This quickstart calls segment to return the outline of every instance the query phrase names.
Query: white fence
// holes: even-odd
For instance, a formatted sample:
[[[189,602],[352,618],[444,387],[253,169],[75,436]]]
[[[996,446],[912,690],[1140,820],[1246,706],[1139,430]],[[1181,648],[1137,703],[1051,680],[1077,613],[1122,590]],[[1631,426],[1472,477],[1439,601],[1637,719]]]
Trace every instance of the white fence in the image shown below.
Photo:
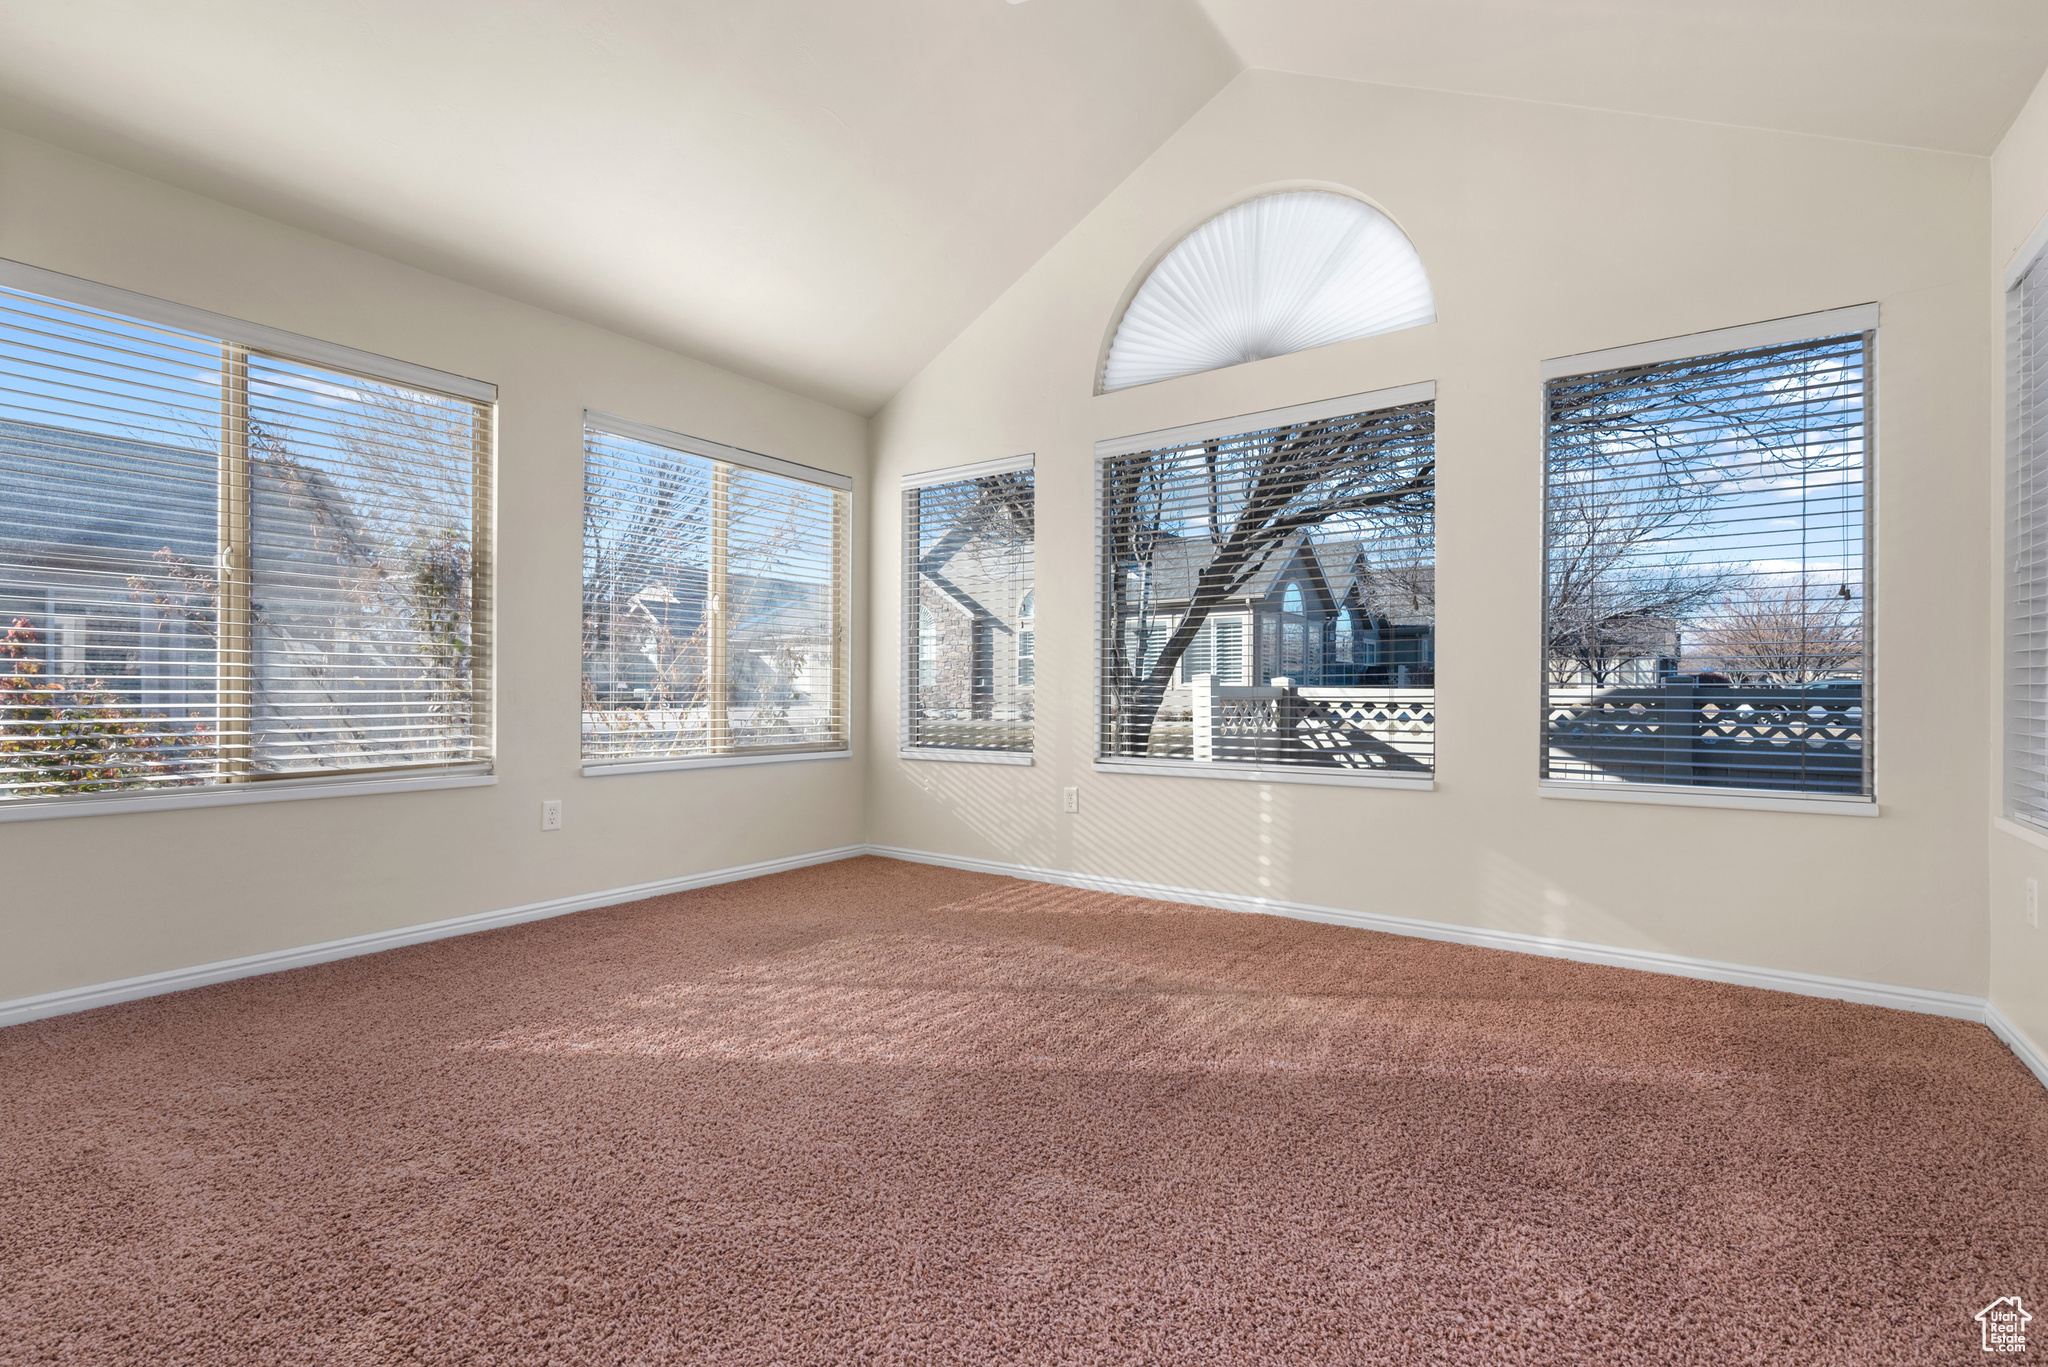
[[[1433,772],[1434,689],[1366,688],[1297,688],[1285,677],[1263,687],[1217,684],[1209,674],[1192,681],[1192,758],[1198,762],[1318,766],[1421,776]]]

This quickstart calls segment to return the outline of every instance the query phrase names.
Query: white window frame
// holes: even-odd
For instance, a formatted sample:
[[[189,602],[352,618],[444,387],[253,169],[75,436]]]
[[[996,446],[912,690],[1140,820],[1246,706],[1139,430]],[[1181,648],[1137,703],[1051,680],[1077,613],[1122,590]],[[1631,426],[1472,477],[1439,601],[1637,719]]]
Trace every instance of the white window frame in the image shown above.
[[[1846,797],[1738,789],[1696,788],[1650,784],[1595,783],[1539,778],[1536,785],[1539,798],[1867,817],[1882,815],[1876,796],[1878,634],[1876,604],[1877,408],[1876,356],[1880,309],[1876,302],[1544,360],[1541,369],[1541,382],[1627,366],[1646,365],[1857,333],[1869,334],[1864,389],[1868,438],[1863,455],[1865,585],[1863,714],[1864,742],[1872,773],[1871,795]],[[1544,665],[1539,648],[1537,679],[1537,736],[1542,736],[1547,717]]]
[[[849,493],[844,533],[849,539],[847,551],[835,564],[834,610],[845,621],[851,596],[852,561],[850,539],[855,510],[851,507],[852,477],[674,431],[588,407],[583,411],[583,427],[743,468],[776,475]],[[636,760],[581,762],[582,777],[605,777],[686,770],[849,759],[852,755],[851,723],[852,703],[850,652],[842,632],[833,667],[842,739],[829,747],[783,750],[760,754],[729,753]],[[582,747],[583,711],[579,702],[576,715],[579,755]]]
[[[476,551],[495,564],[497,386],[491,383],[10,260],[0,258],[0,286],[179,330],[318,366],[491,405],[492,448],[486,468],[478,473],[474,498]],[[260,783],[234,783],[146,792],[86,793],[0,803],[0,825],[11,822],[495,785],[496,687],[491,688],[477,725],[491,757],[459,764],[423,767],[400,774],[353,773],[268,779]],[[496,680],[496,576],[478,616],[485,618],[484,647],[472,667]]]
[[[1094,772],[1206,780],[1240,781],[1430,792],[1436,789],[1435,769],[1427,778],[1399,778],[1352,772],[1332,773],[1301,772],[1290,766],[1153,760],[1105,756],[1101,753],[1102,710],[1105,705],[1102,662],[1105,630],[1103,462],[1121,456],[1374,410],[1435,400],[1435,381],[1422,382],[1096,441],[1091,469],[1093,507],[1093,625],[1091,631],[1092,710],[1089,723],[1094,732],[1092,768]],[[1253,631],[1246,630],[1247,677],[1255,677]]]
[[[916,591],[916,528],[905,522],[898,528],[901,546],[900,643],[898,690],[898,757],[903,760],[1024,766],[1034,765],[1036,728],[1033,722],[1031,750],[1001,751],[910,745],[906,742],[911,733],[911,682],[916,676],[919,626]],[[1035,452],[907,474],[900,480],[903,492],[975,478],[1035,470]],[[1034,597],[1033,674],[1035,690],[1037,632]],[[906,501],[899,498],[899,516]],[[1035,595],[1035,539],[1034,535],[1034,590]],[[1035,475],[1032,496],[1036,499]]]

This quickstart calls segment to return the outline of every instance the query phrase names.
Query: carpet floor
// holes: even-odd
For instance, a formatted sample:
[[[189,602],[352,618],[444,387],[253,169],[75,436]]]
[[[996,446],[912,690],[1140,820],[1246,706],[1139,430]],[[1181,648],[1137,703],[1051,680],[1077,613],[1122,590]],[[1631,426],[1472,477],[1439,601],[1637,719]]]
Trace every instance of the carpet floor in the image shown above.
[[[2000,1296],[2048,1297],[2048,1094],[1981,1024],[864,858],[0,1030],[0,1362],[93,1364],[1152,1363],[1931,1363],[1984,1361],[1973,1313]]]

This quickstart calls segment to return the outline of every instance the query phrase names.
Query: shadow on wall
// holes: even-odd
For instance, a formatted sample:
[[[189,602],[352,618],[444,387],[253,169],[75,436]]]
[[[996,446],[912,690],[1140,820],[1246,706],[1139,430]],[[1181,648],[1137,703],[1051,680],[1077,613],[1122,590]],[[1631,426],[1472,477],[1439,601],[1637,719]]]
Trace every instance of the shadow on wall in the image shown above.
[[[1082,812],[1072,816],[1060,810],[1060,785],[1040,768],[1020,771],[1032,777],[1019,784],[1015,767],[997,770],[970,764],[911,761],[903,769],[928,809],[923,820],[947,824],[974,837],[988,859],[1050,869],[1092,873],[1202,891],[1234,892],[1284,899],[1294,896],[1288,877],[1295,839],[1276,785],[1207,779],[1180,781],[1147,777],[1102,775],[1084,787]],[[1020,787],[1033,810],[1018,805]]]
[[[1481,857],[1478,874],[1475,926],[1553,939],[1564,939],[1650,950],[1667,950],[1674,946],[1644,936],[1641,923],[1632,922],[1581,895],[1570,892],[1547,877],[1495,850],[1486,850]]]
[[[1302,848],[1288,810],[1295,786],[1208,780],[1173,781],[1130,776],[1088,786],[1079,818],[1060,812],[1058,787],[1038,769],[1024,785],[1015,783],[1016,770],[943,762],[910,762],[903,767],[929,809],[923,821],[950,826],[972,838],[987,859],[1035,867],[1121,878],[1198,891],[1291,901],[1303,898],[1292,867]],[[1445,921],[1539,937],[1674,952],[1683,948],[1646,932],[1644,919],[1632,919],[1497,850],[1486,850],[1470,873],[1446,869],[1451,910],[1389,904],[1377,898],[1369,876],[1362,872],[1354,895],[1332,904],[1334,909]],[[1019,785],[1034,809],[1019,805]]]

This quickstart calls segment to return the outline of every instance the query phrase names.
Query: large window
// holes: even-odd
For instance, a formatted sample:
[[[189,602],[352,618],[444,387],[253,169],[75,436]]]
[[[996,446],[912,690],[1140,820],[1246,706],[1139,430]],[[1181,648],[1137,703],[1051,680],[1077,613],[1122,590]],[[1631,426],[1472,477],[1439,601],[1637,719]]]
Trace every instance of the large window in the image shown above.
[[[2026,259],[2008,291],[2008,437],[2005,777],[2005,810],[2008,817],[2048,831],[2048,269],[2043,269],[2041,253]]]
[[[846,605],[850,478],[601,414],[585,414],[582,749],[585,773],[825,756],[847,752]]]
[[[1547,363],[1546,591],[1542,777],[1560,790],[1665,790],[1865,802],[1871,791],[1870,701],[1867,669],[1869,389],[1876,310],[1871,306]]]
[[[1426,384],[1098,444],[1100,517],[1099,764],[1106,768],[1425,786],[1432,778],[1434,739],[1434,387]]]
[[[161,790],[222,790],[351,776],[405,781],[489,772],[489,493],[493,387],[13,264],[0,262],[0,685],[0,805],[82,811]]]
[[[1036,660],[1034,478],[1030,456],[908,476],[904,480],[905,643],[902,751],[907,757],[1025,761],[1030,757]]]

